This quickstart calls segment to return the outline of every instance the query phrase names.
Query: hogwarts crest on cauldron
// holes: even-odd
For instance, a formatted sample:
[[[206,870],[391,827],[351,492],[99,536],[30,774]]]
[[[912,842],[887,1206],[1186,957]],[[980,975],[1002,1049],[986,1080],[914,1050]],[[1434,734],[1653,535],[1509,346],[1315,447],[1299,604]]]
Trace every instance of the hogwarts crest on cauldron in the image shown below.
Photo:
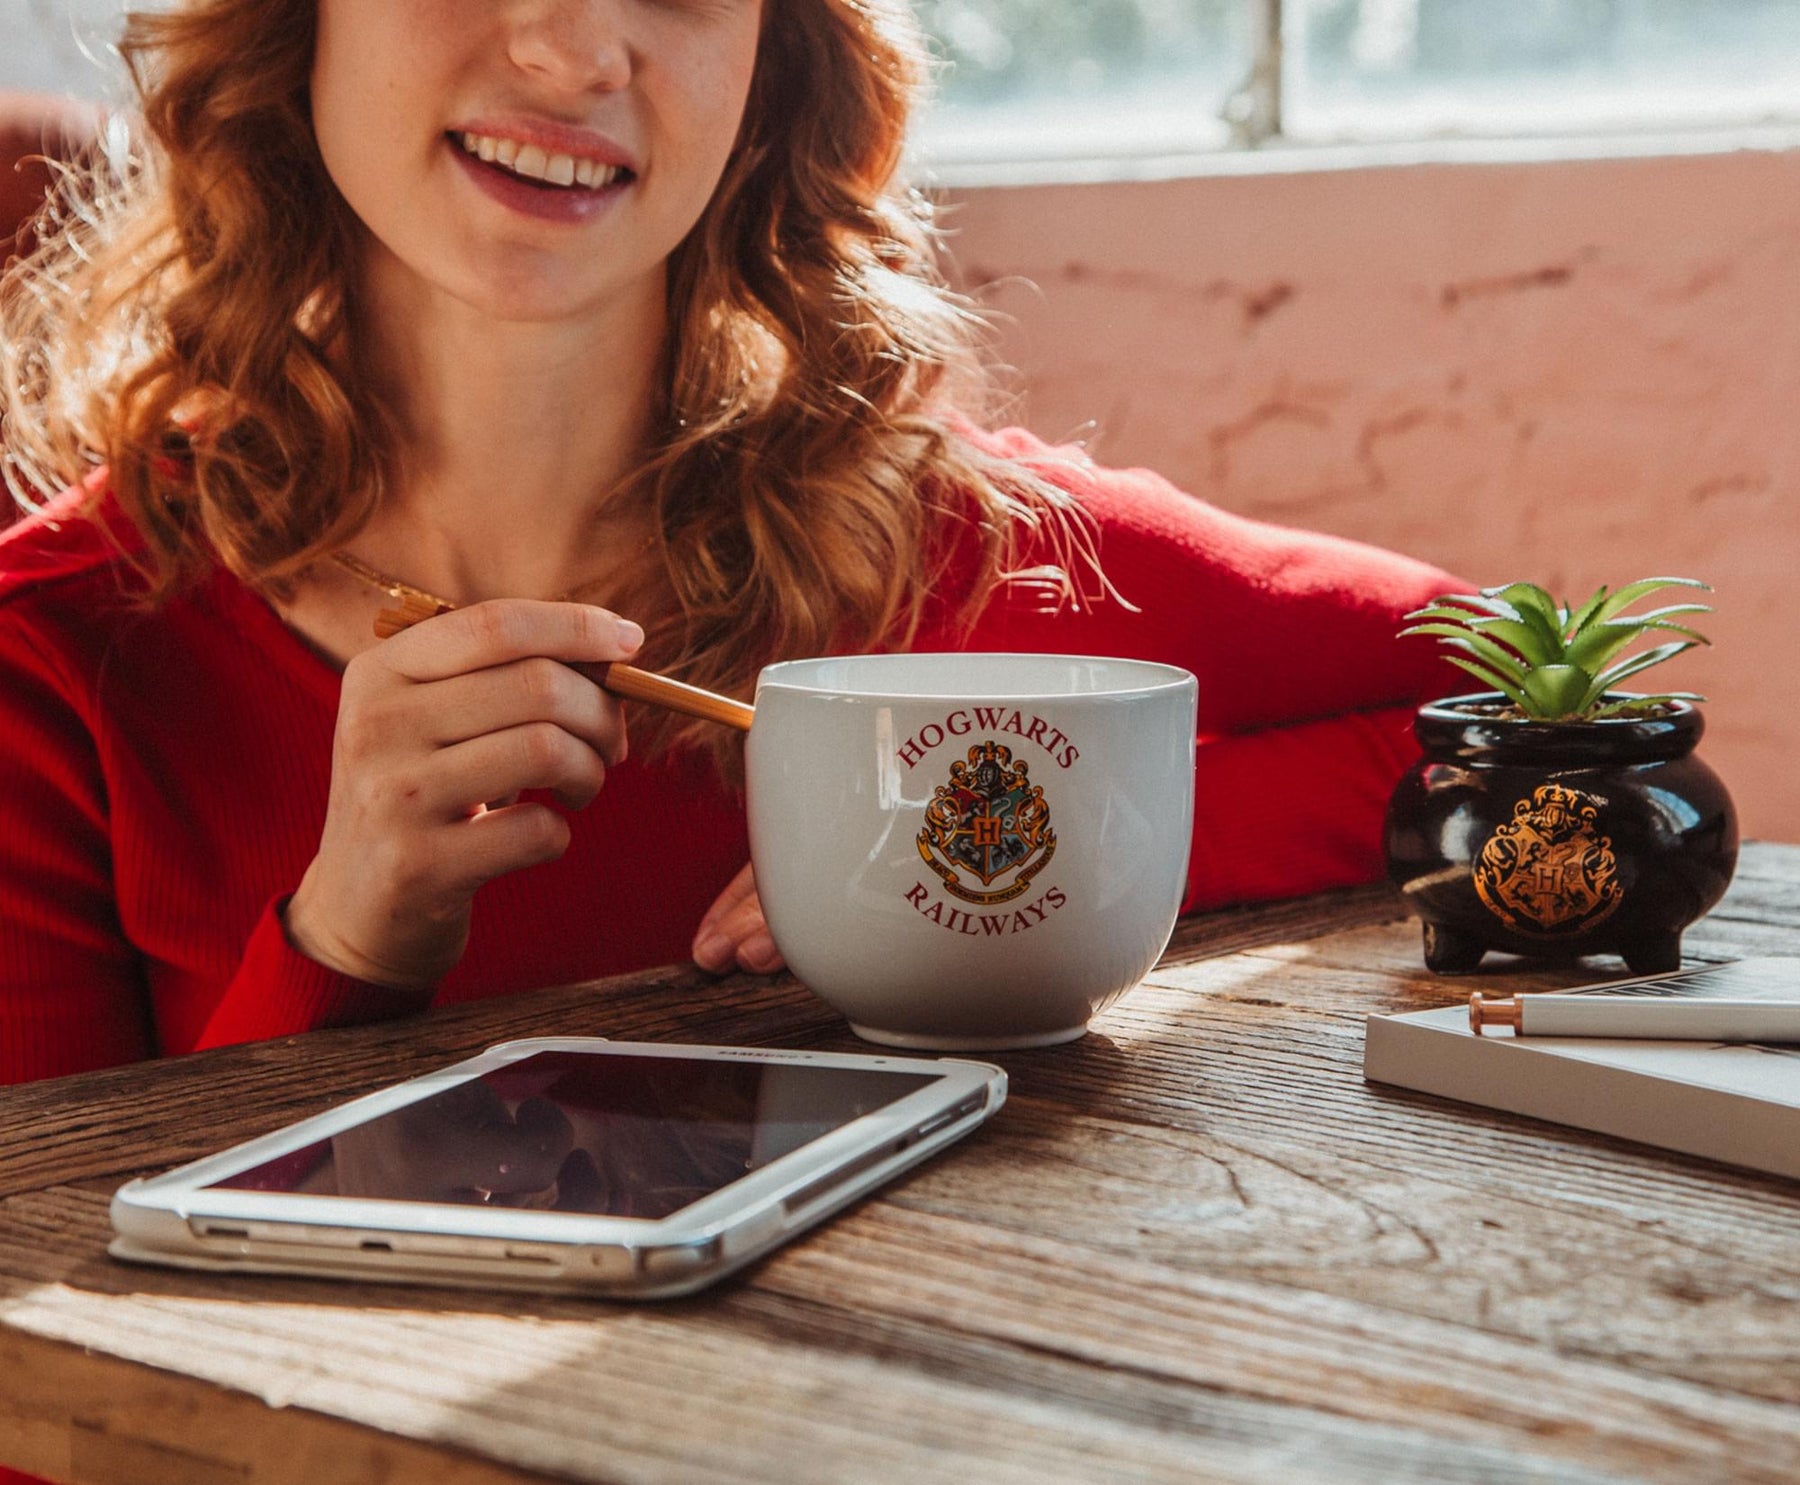
[[[990,739],[968,748],[967,759],[951,763],[949,782],[936,786],[917,839],[919,854],[952,895],[982,905],[1002,903],[1019,896],[1055,853],[1056,841],[1042,787],[1031,783],[1026,761],[1013,762],[1010,748]]]
[[[1484,845],[1473,872],[1475,888],[1485,905],[1513,931],[1536,937],[1571,937],[1591,928],[1613,914],[1624,894],[1610,837],[1599,835],[1596,825],[1602,801],[1557,783],[1537,788],[1531,799],[1517,802],[1513,819],[1500,826]]]

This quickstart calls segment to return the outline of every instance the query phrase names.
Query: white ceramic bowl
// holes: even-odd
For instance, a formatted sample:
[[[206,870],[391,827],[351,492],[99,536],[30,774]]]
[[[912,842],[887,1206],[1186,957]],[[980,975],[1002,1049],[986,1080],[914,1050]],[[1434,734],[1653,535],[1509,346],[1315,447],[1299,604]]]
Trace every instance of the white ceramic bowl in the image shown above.
[[[1197,682],[1186,670],[1143,662],[1095,657],[975,653],[837,657],[772,665],[760,674],[747,752],[749,833],[759,895],[774,938],[796,977],[846,1016],[859,1036],[889,1045],[938,1050],[1040,1046],[1076,1038],[1092,1016],[1139,982],[1167,944],[1183,896],[1192,825]]]

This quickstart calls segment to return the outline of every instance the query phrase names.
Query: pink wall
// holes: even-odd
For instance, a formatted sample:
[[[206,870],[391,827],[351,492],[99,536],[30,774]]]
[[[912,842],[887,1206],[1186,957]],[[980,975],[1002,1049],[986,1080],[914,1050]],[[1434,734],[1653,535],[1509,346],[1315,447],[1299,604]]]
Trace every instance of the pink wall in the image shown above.
[[[1704,755],[1734,791],[1747,835],[1800,841],[1800,791],[1790,761],[1800,743],[1800,691],[1788,668],[1800,660],[1800,604],[1785,586],[1800,563],[1800,151],[1517,164],[1383,166],[1101,185],[970,189],[952,194],[949,221],[959,280],[1003,316],[999,352],[1020,374],[1023,420],[1046,437],[1085,437],[1103,462],[1154,466],[1194,493],[1237,511],[1402,548],[1486,584],[1528,577],[1572,597],[1643,576],[1676,573],[1712,582],[1717,612],[1701,626],[1716,643],[1652,674],[1710,697]]]

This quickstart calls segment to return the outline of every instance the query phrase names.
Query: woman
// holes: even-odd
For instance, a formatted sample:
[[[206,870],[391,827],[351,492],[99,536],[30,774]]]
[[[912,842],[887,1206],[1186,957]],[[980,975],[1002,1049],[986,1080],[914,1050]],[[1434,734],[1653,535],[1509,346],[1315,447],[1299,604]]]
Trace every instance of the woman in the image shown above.
[[[18,487],[68,488],[0,541],[0,1079],[45,1076],[693,957],[708,970],[779,968],[750,880],[732,738],[647,710],[626,711],[567,663],[624,659],[741,696],[775,658],[876,647],[1056,650],[1167,659],[1199,673],[1204,732],[1188,908],[1363,879],[1378,870],[1377,820],[1435,661],[1391,643],[1398,616],[1451,581],[1401,557],[1223,516],[1157,480],[974,424],[970,318],[936,277],[926,205],[894,176],[923,54],[897,0],[195,0],[130,22],[124,50],[141,90],[148,164],[74,202],[61,235],[11,276],[4,293],[8,447]],[[399,600],[432,617],[381,640],[374,621]]]

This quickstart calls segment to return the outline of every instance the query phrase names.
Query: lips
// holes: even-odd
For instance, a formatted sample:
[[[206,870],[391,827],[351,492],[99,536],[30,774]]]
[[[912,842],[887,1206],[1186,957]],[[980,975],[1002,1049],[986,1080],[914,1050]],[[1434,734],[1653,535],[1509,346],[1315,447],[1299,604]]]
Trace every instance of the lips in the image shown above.
[[[585,223],[608,211],[638,181],[637,173],[620,149],[586,131],[556,129],[502,130],[490,126],[449,131],[444,144],[464,175],[487,197],[514,212],[546,222],[574,225]]]

